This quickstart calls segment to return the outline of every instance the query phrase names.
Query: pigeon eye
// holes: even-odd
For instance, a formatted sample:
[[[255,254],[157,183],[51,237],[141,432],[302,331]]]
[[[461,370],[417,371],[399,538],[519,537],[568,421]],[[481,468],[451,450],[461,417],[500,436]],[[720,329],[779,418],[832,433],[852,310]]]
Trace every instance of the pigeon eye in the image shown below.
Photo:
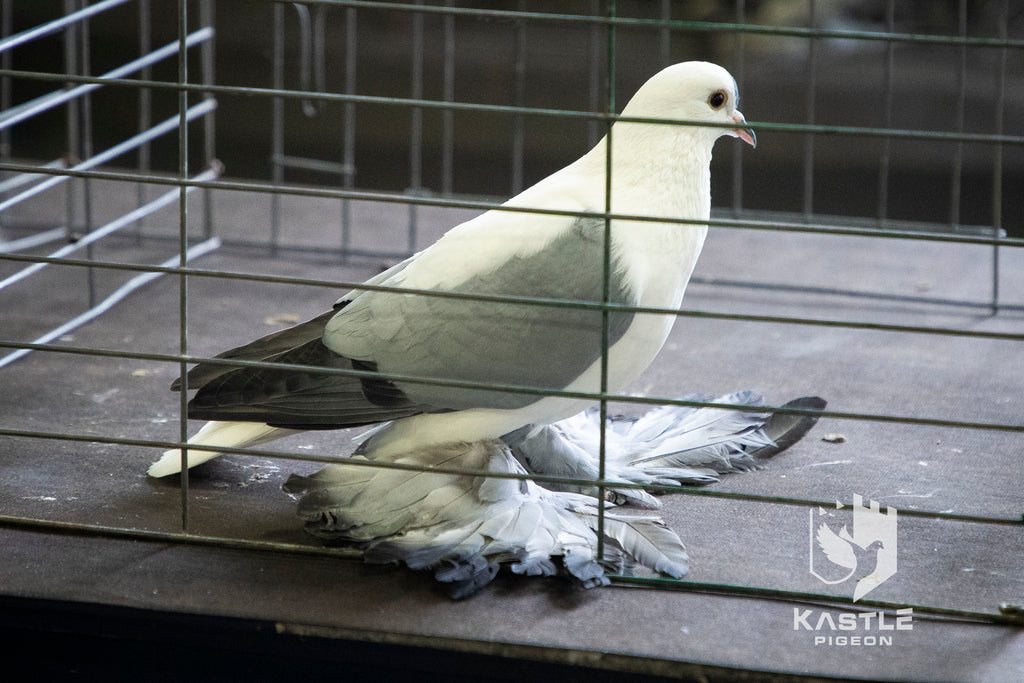
[[[721,109],[727,101],[727,94],[723,91],[719,90],[711,94],[708,100],[709,105],[714,109]]]

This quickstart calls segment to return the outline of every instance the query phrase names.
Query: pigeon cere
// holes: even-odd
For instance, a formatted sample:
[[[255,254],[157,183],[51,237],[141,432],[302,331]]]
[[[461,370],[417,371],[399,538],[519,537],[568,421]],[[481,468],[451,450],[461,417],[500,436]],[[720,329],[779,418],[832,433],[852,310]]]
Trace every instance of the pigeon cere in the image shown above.
[[[499,206],[451,229],[437,242],[338,299],[331,311],[220,355],[221,360],[273,362],[274,367],[242,367],[224,363],[199,364],[172,388],[195,392],[188,405],[188,418],[208,421],[183,452],[170,449],[148,471],[161,478],[217,457],[220,448],[244,448],[307,430],[371,427],[351,457],[309,476],[292,475],[284,490],[301,496],[297,509],[309,532],[328,541],[356,545],[367,561],[432,570],[456,598],[470,595],[491,581],[502,566],[523,575],[567,574],[586,587],[608,584],[607,572],[628,574],[641,568],[679,579],[689,570],[682,540],[658,515],[659,500],[641,487],[711,484],[721,473],[746,470],[793,444],[812,427],[826,402],[816,396],[796,399],[774,413],[753,390],[721,396],[689,393],[683,402],[719,402],[724,408],[675,404],[655,408],[640,417],[603,416],[584,395],[615,392],[639,377],[666,343],[693,269],[706,238],[710,216],[712,147],[725,134],[755,147],[756,139],[739,109],[736,82],[724,68],[705,62],[683,62],[657,72],[631,98],[607,133],[588,153]],[[571,482],[529,480],[526,474],[565,478]],[[551,306],[550,300],[576,302],[578,306]]]

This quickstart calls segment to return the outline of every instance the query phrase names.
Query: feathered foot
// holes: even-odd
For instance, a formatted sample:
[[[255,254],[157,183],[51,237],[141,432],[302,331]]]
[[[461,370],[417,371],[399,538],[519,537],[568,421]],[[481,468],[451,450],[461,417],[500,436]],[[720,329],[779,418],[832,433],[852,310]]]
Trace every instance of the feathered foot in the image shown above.
[[[750,406],[748,410],[662,406],[634,419],[610,417],[606,424],[605,465],[606,480],[657,486],[704,485],[718,481],[720,474],[757,469],[759,461],[781,452],[801,439],[817,421],[816,415],[771,414],[757,409],[764,403],[761,395],[751,391],[742,391],[716,398],[706,395],[688,395],[683,400]],[[530,425],[503,437],[517,459],[531,472],[580,479],[598,479],[600,426],[598,410],[593,409],[550,425]],[[661,503],[641,489],[614,488],[606,490],[606,498],[620,504],[628,503],[643,508],[657,508]],[[804,397],[788,402],[784,407],[821,411],[827,403],[818,397]],[[597,487],[582,485],[546,485],[561,490],[597,495]]]
[[[608,584],[606,568],[622,573],[639,566],[679,579],[688,570],[688,558],[679,537],[656,516],[637,516],[608,511],[605,516],[605,558],[597,558],[597,501],[589,496],[549,491],[528,480],[374,467],[357,464],[334,464],[309,477],[294,475],[284,484],[287,493],[303,494],[298,511],[308,531],[321,538],[357,544],[363,549],[365,561],[376,563],[401,562],[414,569],[432,569],[439,581],[449,584],[452,598],[468,597],[491,581],[503,564],[516,574],[548,576],[564,571],[586,588]],[[393,458],[394,464],[453,467],[504,474],[526,473],[499,440],[468,444],[455,444]],[[354,456],[353,463],[370,463],[361,456]]]

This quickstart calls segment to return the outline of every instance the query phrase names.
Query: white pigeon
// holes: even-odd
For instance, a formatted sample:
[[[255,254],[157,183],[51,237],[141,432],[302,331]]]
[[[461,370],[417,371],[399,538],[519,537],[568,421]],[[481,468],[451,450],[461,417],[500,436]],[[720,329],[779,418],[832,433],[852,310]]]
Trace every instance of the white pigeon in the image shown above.
[[[360,371],[359,375],[292,369],[255,369],[203,363],[188,373],[187,388],[199,390],[189,403],[189,418],[212,420],[189,440],[188,467],[216,457],[218,447],[246,447],[306,429],[331,429],[385,423],[360,450],[370,460],[424,452],[450,444],[491,440],[530,424],[549,424],[583,411],[592,401],[453,385],[422,383],[404,378],[421,377],[458,382],[588,392],[600,390],[603,315],[597,309],[569,309],[509,302],[492,302],[358,289],[341,298],[330,313],[225,353],[221,357]],[[616,121],[606,137],[583,157],[512,198],[504,206],[552,212],[588,212],[692,220],[693,224],[632,220],[612,220],[607,297],[613,304],[677,310],[706,236],[711,203],[709,166],[715,141],[722,135],[736,136],[754,147],[756,140],[739,109],[736,82],[723,67],[704,62],[686,62],[667,67],[648,80],[625,106],[622,117],[683,120],[705,125]],[[604,291],[604,219],[493,209],[452,229],[431,246],[370,281],[374,285],[450,292],[602,302]],[[640,376],[663,346],[675,316],[613,311],[609,316],[608,389],[613,392]],[[180,471],[181,452],[171,449],[148,470],[159,478]],[[611,178],[607,189],[605,174],[610,152]]]

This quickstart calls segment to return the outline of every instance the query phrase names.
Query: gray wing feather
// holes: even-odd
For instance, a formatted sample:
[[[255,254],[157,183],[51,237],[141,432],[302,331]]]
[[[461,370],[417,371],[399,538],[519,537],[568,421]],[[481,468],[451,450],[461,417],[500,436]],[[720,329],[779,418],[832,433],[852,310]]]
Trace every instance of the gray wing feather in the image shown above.
[[[658,572],[678,579],[687,573],[689,566],[689,559],[681,539],[660,518],[622,515],[606,512],[604,531],[605,535],[618,545],[621,550],[641,564]],[[592,522],[596,530],[596,516]]]
[[[374,362],[381,373],[495,384],[510,384],[562,390],[597,360],[601,354],[602,311],[383,292],[368,292],[339,313],[326,328],[325,344],[340,354]],[[496,269],[474,276],[451,291],[456,292],[601,302],[604,272],[603,221],[592,219],[580,219],[536,254],[512,257]],[[477,407],[518,408],[538,400],[532,395],[396,381],[396,385],[412,402],[436,410],[457,410]],[[621,270],[613,260],[610,276],[610,301],[623,304],[636,303]],[[632,321],[633,313],[612,312],[609,317],[610,345],[622,337]]]
[[[195,419],[263,422],[270,425],[298,429],[331,429],[367,425],[414,415],[423,411],[390,383],[370,377],[362,377],[300,369],[242,368],[218,376],[202,385],[189,403],[189,417]],[[373,367],[338,355],[326,348],[319,338],[284,353],[265,360],[328,369],[366,371]]]
[[[334,310],[302,324],[221,354],[222,358],[256,360],[501,385],[512,384],[562,390],[601,356],[602,311],[460,299],[396,293],[392,291],[366,291],[339,301]],[[477,408],[519,408],[539,399],[534,395],[319,373],[309,370],[253,369],[201,364],[189,372],[189,387],[200,387],[190,404],[189,416],[194,419],[259,421],[294,429],[325,429],[366,425],[426,412]],[[536,254],[510,257],[503,265],[465,281],[454,291],[600,302],[604,283],[603,221],[580,219]],[[609,274],[610,300],[616,303],[635,303],[624,278],[614,262]],[[621,338],[634,317],[631,313],[612,312],[609,316],[609,345]],[[399,284],[408,260],[369,281],[373,284]]]
[[[265,361],[274,356],[322,337],[326,323],[334,316],[338,307],[301,324],[267,335],[245,345],[228,350],[215,357],[223,359]],[[196,388],[236,369],[228,365],[201,363],[187,373],[188,387]],[[182,385],[180,378],[174,381],[171,387],[172,391],[179,391]],[[338,306],[343,306],[345,302],[339,302]]]

